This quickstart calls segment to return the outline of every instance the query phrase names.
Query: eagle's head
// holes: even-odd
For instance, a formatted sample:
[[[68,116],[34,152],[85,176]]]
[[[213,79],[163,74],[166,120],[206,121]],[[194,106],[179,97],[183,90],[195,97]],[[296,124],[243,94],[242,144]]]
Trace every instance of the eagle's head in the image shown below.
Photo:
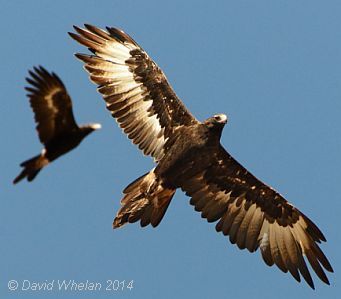
[[[227,122],[227,116],[224,114],[217,114],[205,120],[204,124],[210,129],[222,129],[225,125]]]
[[[82,135],[86,136],[87,135],[96,130],[101,129],[101,124],[97,123],[91,123],[93,124],[89,124],[81,126],[80,129],[82,133]]]
[[[93,130],[96,130],[101,129],[102,125],[101,127],[101,124],[97,123],[92,123],[94,124],[89,124],[88,127],[89,127]]]

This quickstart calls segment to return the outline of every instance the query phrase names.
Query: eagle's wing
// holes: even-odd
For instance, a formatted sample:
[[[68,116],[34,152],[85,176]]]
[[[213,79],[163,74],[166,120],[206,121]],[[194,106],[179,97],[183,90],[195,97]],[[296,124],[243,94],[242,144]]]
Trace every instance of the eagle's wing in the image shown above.
[[[73,115],[71,100],[63,83],[55,73],[49,73],[47,70],[40,66],[41,67],[34,67],[34,71],[28,71],[31,77],[26,79],[30,86],[26,87],[31,106],[34,112],[37,129],[39,136],[41,142],[46,145],[49,141],[62,132],[76,128],[78,128]]]
[[[190,125],[198,122],[186,108],[177,96],[168,82],[166,77],[162,71],[141,47],[127,34],[117,28],[109,28],[105,31],[90,25],[85,25],[85,29],[74,27],[79,34],[69,33],[72,38],[88,48],[94,55],[75,54],[83,61],[92,81],[99,85],[98,90],[102,95],[106,103],[107,108],[123,130],[134,143],[147,155],[151,155],[158,162],[164,154],[164,146],[167,139],[176,127]]]
[[[329,285],[328,279],[322,267],[331,272],[334,270],[317,244],[326,240],[322,233],[312,221],[288,202],[277,192],[257,179],[227,153],[221,146],[218,151],[208,149],[193,161],[182,161],[177,170],[178,184],[191,198],[190,202],[200,214],[210,222],[219,221],[216,226],[217,231],[229,236],[230,241],[241,249],[247,248],[250,252],[254,252],[260,247],[263,259],[268,266],[275,264],[284,272],[289,271],[297,281],[300,281],[299,271],[309,285],[314,288],[313,282],[303,257],[305,256],[320,279]],[[197,170],[199,165],[201,170]]]

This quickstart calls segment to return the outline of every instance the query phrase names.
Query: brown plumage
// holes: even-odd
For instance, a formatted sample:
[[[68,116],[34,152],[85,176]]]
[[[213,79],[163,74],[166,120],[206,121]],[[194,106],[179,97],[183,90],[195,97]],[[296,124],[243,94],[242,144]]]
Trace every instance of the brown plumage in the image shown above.
[[[312,288],[314,287],[304,256],[320,279],[329,285],[329,281],[323,269],[333,273],[332,267],[317,244],[326,240],[322,233],[312,221],[287,201],[277,192],[260,181],[229,155],[220,143],[221,132],[228,119],[224,114],[218,114],[201,123],[195,119],[175,94],[162,71],[140,46],[127,34],[117,28],[109,28],[105,31],[90,25],[85,25],[85,29],[74,27],[78,34],[70,33],[71,37],[89,49],[94,55],[76,54],[90,75],[90,79],[96,84],[106,103],[107,108],[131,140],[147,155],[151,155],[158,164],[155,168],[126,187],[121,202],[122,206],[113,223],[114,229],[125,224],[140,221],[142,227],[150,224],[155,227],[160,223],[176,190],[180,188],[191,198],[190,202],[203,218],[210,222],[218,221],[215,230],[229,236],[230,241],[241,249],[247,248],[251,253],[259,248],[266,264],[270,266],[275,264],[284,272],[290,272],[298,282],[301,275]]]
[[[76,147],[88,134],[101,127],[98,123],[79,127],[75,121],[72,110],[72,102],[63,83],[55,73],[50,73],[41,66],[39,67],[34,67],[34,71],[28,71],[31,77],[26,79],[30,86],[25,88],[28,92],[28,96],[32,107],[37,125],[36,127],[41,143],[45,146],[41,154],[34,157],[20,164],[23,169],[19,175],[13,180],[14,185],[26,177],[28,181],[32,181],[43,167],[47,165],[52,161]]]

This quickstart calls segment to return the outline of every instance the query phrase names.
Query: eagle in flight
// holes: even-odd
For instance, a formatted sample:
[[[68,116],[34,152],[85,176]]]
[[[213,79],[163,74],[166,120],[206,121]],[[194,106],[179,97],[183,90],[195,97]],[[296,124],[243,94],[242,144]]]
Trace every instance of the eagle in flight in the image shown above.
[[[55,73],[49,73],[45,68],[41,67],[34,67],[34,71],[29,71],[30,77],[26,79],[30,86],[25,88],[28,92],[29,100],[35,116],[35,120],[37,124],[36,128],[38,132],[40,141],[45,147],[40,154],[20,164],[23,169],[19,175],[13,180],[14,185],[26,177],[28,181],[32,181],[43,167],[44,167],[54,160],[78,146],[83,139],[89,134],[95,130],[100,128],[101,124],[91,124],[82,126],[78,126],[74,118],[71,99],[63,83]]]
[[[191,198],[190,203],[209,222],[217,222],[216,227],[217,232],[221,232],[240,248],[254,252],[259,248],[266,264],[270,266],[275,264],[284,272],[290,272],[297,281],[301,281],[300,274],[313,289],[314,284],[306,263],[304,255],[320,279],[328,285],[329,281],[323,269],[333,273],[332,266],[317,244],[326,240],[319,228],[306,216],[291,204],[276,191],[259,180],[235,160],[223,147],[220,143],[222,131],[228,119],[225,114],[217,114],[201,123],[189,112],[173,90],[163,72],[141,47],[128,35],[119,29],[106,27],[106,31],[91,25],[85,25],[85,29],[74,26],[76,33],[69,33],[71,37],[91,51],[93,55],[75,54],[83,62],[92,82],[96,84],[106,103],[107,108],[123,130],[145,155],[151,155],[157,163],[156,167],[130,184],[123,190],[124,196],[121,202],[122,206],[113,222],[113,227],[118,228],[125,224],[139,221],[142,227],[151,224],[154,228],[160,223],[178,187]]]

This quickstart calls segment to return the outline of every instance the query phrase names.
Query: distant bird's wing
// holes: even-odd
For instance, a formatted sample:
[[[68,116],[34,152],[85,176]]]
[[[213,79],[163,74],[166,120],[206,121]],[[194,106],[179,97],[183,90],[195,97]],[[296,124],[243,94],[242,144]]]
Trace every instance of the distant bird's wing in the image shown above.
[[[191,125],[198,122],[191,114],[174,92],[163,72],[140,46],[127,34],[117,28],[109,28],[105,31],[90,25],[85,25],[85,29],[74,27],[78,34],[69,33],[72,38],[88,48],[94,55],[75,54],[85,63],[85,69],[89,72],[91,81],[99,85],[98,89],[106,102],[107,108],[118,122],[120,126],[132,141],[147,155],[151,155],[158,162],[163,156],[165,151],[164,147],[165,143],[176,127]]]
[[[26,79],[30,86],[26,87],[31,106],[34,112],[37,129],[39,135],[40,141],[44,144],[48,143],[53,138],[62,132],[76,128],[78,128],[73,115],[71,100],[63,83],[55,73],[49,73],[45,68],[41,67],[34,67],[34,71],[28,71],[31,77]]]
[[[294,278],[300,282],[299,271],[309,285],[314,288],[313,282],[303,257],[305,255],[315,272],[322,281],[329,284],[328,279],[322,267],[331,272],[333,271],[332,267],[318,245],[322,241],[326,241],[322,233],[315,224],[274,190],[261,182],[229,155],[221,146],[217,151],[208,150],[191,161],[182,161],[177,170],[178,184],[191,198],[190,202],[196,210],[201,212],[201,216],[209,222],[219,221],[216,226],[217,231],[229,236],[230,241],[241,249],[247,248],[251,253],[260,248],[265,263],[270,266],[275,264],[284,272],[290,271]],[[200,170],[196,171],[196,165],[200,165]]]

